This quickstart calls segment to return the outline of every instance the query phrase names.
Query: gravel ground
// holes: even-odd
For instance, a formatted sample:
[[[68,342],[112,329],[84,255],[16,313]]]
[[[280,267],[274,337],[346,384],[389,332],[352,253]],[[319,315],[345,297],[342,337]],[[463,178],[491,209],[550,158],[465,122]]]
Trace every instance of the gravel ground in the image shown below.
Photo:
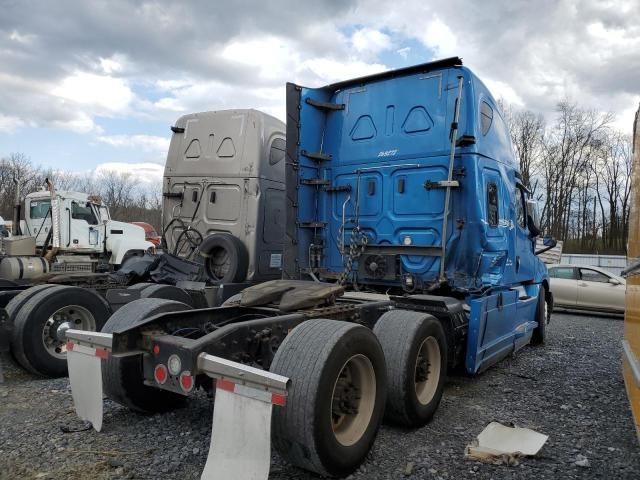
[[[457,376],[449,378],[442,403],[432,422],[424,428],[410,431],[383,426],[367,461],[350,479],[459,479],[640,478],[640,453],[621,374],[621,341],[624,323],[619,318],[553,313],[548,345],[541,347],[527,347],[476,378]],[[193,398],[189,407],[169,414],[150,416],[137,415],[109,401],[105,402],[105,419],[103,432],[62,433],[59,425],[77,425],[67,379],[43,380],[31,376],[5,360],[5,383],[0,385],[0,478],[79,479],[110,479],[129,478],[152,479],[197,479],[205,461],[210,437],[211,401],[204,395]],[[464,459],[464,447],[492,420],[530,428],[548,435],[549,439],[536,458],[525,458],[516,466],[482,464]],[[317,478],[313,475],[285,464],[274,453],[270,479]]]

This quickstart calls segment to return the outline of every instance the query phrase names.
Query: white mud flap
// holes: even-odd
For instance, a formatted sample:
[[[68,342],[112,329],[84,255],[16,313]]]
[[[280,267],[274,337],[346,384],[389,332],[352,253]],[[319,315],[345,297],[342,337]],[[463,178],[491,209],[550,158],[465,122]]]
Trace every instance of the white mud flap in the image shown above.
[[[273,405],[284,406],[286,402],[288,378],[201,353],[198,366],[210,376],[217,378],[210,448],[206,463],[201,477],[202,480],[221,480],[225,479],[244,480],[267,480],[269,475],[271,454],[271,417]]]
[[[96,350],[69,342],[67,353],[67,358],[69,374],[74,404],[78,417],[91,423],[96,431],[100,431],[102,426],[103,409],[101,365],[101,358],[95,355]]]
[[[91,423],[96,431],[101,431],[103,416],[103,398],[101,360],[107,358],[111,344],[112,336],[108,334],[75,330],[67,330],[67,360],[70,382],[75,409],[78,417]]]
[[[216,395],[212,426],[212,439],[207,460],[201,479],[206,480],[266,480],[269,476],[271,445],[271,417],[273,405],[286,405],[289,378],[218,357],[202,353],[198,356],[196,374],[203,373],[216,379]],[[90,422],[98,432],[102,428],[103,410],[101,360],[112,354],[113,334],[90,332],[78,330],[67,330],[67,359],[73,399],[78,417]],[[140,351],[117,352],[118,356],[144,353]]]

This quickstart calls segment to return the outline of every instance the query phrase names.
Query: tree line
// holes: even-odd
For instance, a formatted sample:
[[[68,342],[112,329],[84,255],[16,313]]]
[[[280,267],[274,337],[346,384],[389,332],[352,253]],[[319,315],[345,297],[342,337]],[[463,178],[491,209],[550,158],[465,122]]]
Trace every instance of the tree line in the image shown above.
[[[21,206],[25,196],[44,187],[47,177],[58,191],[75,191],[99,196],[109,208],[112,219],[127,222],[139,221],[150,223],[159,233],[161,225],[161,208],[162,204],[161,185],[139,184],[130,174],[111,171],[100,172],[96,175],[81,174],[48,169],[35,165],[26,155],[19,153],[13,153],[0,160],[0,215],[6,220],[12,220],[17,188],[19,188]]]
[[[570,253],[625,254],[629,222],[632,156],[632,137],[617,130],[612,126],[615,119],[613,114],[585,108],[568,101],[558,103],[552,119],[548,124],[543,117],[527,110],[516,110],[508,106],[503,108],[525,185],[529,187],[540,206],[541,222],[544,231],[565,242],[563,251]]]

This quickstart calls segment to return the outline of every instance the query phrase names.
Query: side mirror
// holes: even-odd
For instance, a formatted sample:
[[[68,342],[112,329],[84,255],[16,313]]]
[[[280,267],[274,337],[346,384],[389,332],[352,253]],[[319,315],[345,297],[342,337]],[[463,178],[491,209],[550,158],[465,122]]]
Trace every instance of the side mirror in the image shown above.
[[[609,278],[608,282],[611,284],[616,285],[620,285],[621,283],[621,282],[614,278]]]

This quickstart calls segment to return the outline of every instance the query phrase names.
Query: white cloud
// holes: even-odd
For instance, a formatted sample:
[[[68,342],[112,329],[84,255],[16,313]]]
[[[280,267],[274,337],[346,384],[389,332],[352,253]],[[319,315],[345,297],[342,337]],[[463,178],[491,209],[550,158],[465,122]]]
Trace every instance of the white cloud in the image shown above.
[[[324,83],[330,83],[338,81],[377,73],[386,70],[386,66],[380,63],[369,63],[362,61],[355,60],[346,62],[338,60],[326,58],[317,58],[304,61],[302,65],[309,77],[315,76],[322,83],[308,86],[320,86]]]
[[[403,59],[407,59],[408,57],[409,52],[410,54],[411,49],[410,47],[404,47],[399,49],[395,52],[398,53]]]
[[[270,80],[278,80],[294,69],[299,60],[299,53],[295,51],[292,44],[289,40],[273,36],[243,40],[232,40],[223,49],[220,56],[228,61],[251,67],[255,71],[257,79]]]
[[[13,133],[18,129],[26,126],[26,123],[21,119],[17,117],[11,116],[7,116],[0,113],[0,132]]]
[[[60,128],[85,133],[96,133],[117,142],[113,137],[99,132],[97,116],[173,121],[181,113],[228,108],[257,108],[284,118],[285,81],[314,86],[385,70],[380,54],[390,52],[400,59],[414,58],[422,49],[414,46],[417,42],[426,48],[425,60],[459,54],[499,98],[539,113],[552,113],[556,102],[569,95],[583,107],[617,111],[620,125],[630,127],[633,109],[639,102],[637,80],[640,76],[640,28],[637,17],[637,1],[602,2],[591,0],[489,2],[473,2],[458,0],[397,0],[392,7],[384,0],[296,3],[284,7],[277,1],[252,3],[251,8],[232,2],[216,6],[212,2],[159,5],[128,0],[108,2],[44,2],[36,13],[27,2],[10,2],[3,11],[4,30],[0,28],[0,124],[15,129],[31,126]],[[44,18],[65,18],[65,28]]]
[[[66,119],[61,118],[59,119],[54,119],[50,124],[55,128],[72,131],[78,133],[84,134],[93,132],[99,134],[104,130],[95,124],[92,117],[85,112],[81,111],[73,111],[73,117]]]
[[[22,34],[14,29],[9,36],[9,39],[14,42],[25,45],[29,45],[35,40],[36,36],[32,34]]]
[[[456,37],[450,28],[440,18],[436,17],[435,19],[427,22],[423,34],[419,37],[427,46],[436,50],[438,56],[445,57],[456,55],[458,53]]]
[[[125,68],[127,60],[123,55],[115,54],[110,57],[106,58],[100,58],[99,61],[100,67],[104,74],[109,75],[116,73],[121,73]]]
[[[93,176],[97,176],[103,173],[114,172],[120,174],[127,174],[138,183],[151,184],[160,184],[162,180],[164,170],[164,166],[156,163],[151,163],[147,162],[143,163],[133,163],[110,162],[99,164],[93,172]]]
[[[525,103],[515,90],[508,84],[502,81],[487,78],[483,81],[489,90],[496,99],[501,99],[514,106],[521,108],[525,107]]]
[[[144,152],[153,152],[166,153],[169,147],[170,139],[163,137],[147,135],[112,135],[108,136],[100,136],[96,139],[101,142],[115,147],[138,148]]]
[[[352,44],[356,51],[368,55],[375,55],[382,51],[390,49],[392,46],[392,41],[390,36],[378,30],[366,27],[355,31],[352,36],[351,39]]]
[[[100,113],[122,113],[126,111],[133,100],[134,95],[126,80],[109,76],[82,72],[77,72],[61,80],[63,81],[51,91],[52,94],[82,106],[97,108]]]

